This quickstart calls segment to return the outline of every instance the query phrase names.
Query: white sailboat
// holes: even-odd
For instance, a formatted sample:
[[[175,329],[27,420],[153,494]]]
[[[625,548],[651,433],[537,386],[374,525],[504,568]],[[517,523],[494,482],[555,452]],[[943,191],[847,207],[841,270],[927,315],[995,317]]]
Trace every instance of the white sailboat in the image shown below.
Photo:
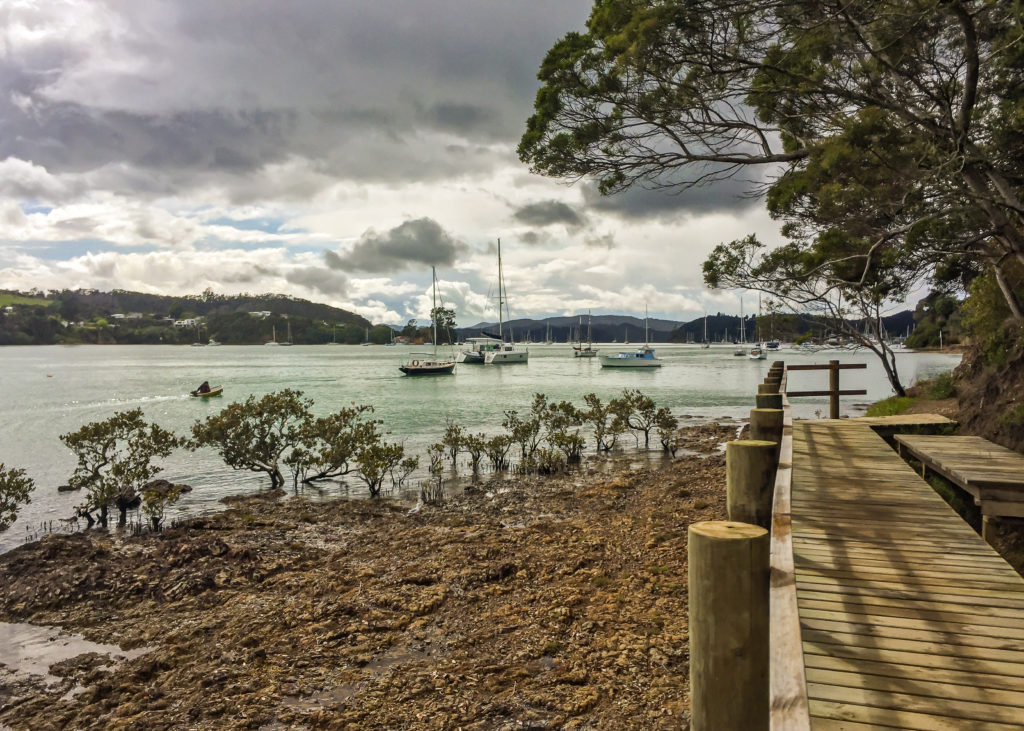
[[[743,300],[741,295],[740,302],[741,307],[740,316],[740,332],[739,341],[737,344],[737,348],[734,352],[734,356],[742,357],[747,355],[745,344],[745,320],[743,312]]]
[[[266,346],[278,346],[281,344],[276,341],[276,326],[272,326],[272,340],[265,343]]]
[[[527,348],[513,343],[510,335],[509,342],[505,342],[503,327],[503,307],[507,308],[507,295],[504,284],[501,256],[500,238],[498,244],[498,305],[499,327],[498,332],[500,343],[496,348],[485,353],[483,361],[487,364],[502,365],[528,362],[529,353]]]
[[[286,323],[287,325],[287,339],[279,343],[280,346],[292,346],[292,337],[290,327],[290,321]]]
[[[578,332],[579,342],[579,346],[573,346],[573,352],[575,358],[592,358],[598,355],[597,349],[594,349],[592,343],[592,326],[591,328],[592,319],[590,311],[588,311],[588,335],[585,347],[582,340],[582,317],[580,317]]]
[[[645,342],[642,347],[634,351],[622,351],[615,355],[599,355],[602,367],[652,368],[662,366],[662,361],[655,356],[655,351],[648,345],[647,309],[645,305]]]
[[[703,342],[701,347],[705,349],[710,348],[710,343],[708,339],[707,328],[707,311],[705,311],[704,320],[704,333]]]
[[[429,375],[448,375],[453,373],[456,363],[453,357],[437,356],[437,325],[436,320],[433,316],[437,309],[437,289],[436,270],[432,266],[432,340],[433,348],[431,353],[423,353],[411,352],[408,360],[399,366],[399,370],[406,375],[412,376]]]

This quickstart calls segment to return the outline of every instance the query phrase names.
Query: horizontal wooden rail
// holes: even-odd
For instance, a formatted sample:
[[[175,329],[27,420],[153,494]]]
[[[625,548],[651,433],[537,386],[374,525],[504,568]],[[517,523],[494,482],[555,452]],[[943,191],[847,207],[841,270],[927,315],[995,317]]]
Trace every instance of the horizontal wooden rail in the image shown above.
[[[779,462],[774,489],[770,549],[770,577],[769,600],[770,628],[769,657],[769,720],[771,731],[809,731],[810,725],[808,696],[802,638],[798,612],[791,526],[791,498],[793,443],[793,425],[790,405],[786,394],[786,377],[784,373],[781,385],[784,412],[783,433],[779,454]]]
[[[839,364],[838,361],[830,361],[830,364],[813,364],[795,365],[787,366],[787,371],[822,370],[830,370],[835,369],[839,370],[854,369],[863,369],[867,368],[867,364],[861,363]],[[836,363],[833,367],[832,363]]]
[[[839,371],[850,369],[864,369],[868,366],[864,363],[840,364],[839,360],[830,360],[828,364],[795,365],[787,367],[787,371],[829,370],[829,389],[813,391],[787,391],[787,397],[830,396],[830,419],[839,419],[839,395],[866,395],[866,390],[839,390]]]

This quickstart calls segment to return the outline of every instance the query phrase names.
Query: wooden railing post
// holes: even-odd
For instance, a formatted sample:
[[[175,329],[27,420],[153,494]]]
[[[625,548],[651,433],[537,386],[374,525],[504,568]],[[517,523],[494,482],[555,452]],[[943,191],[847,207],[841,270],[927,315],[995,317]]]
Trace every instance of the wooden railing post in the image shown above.
[[[767,529],[771,524],[772,499],[777,465],[778,442],[773,441],[749,439],[726,442],[727,513],[730,521],[754,524]]]
[[[829,381],[830,403],[830,419],[839,419],[839,360],[829,360]]]
[[[769,537],[766,529],[745,523],[709,521],[692,524],[688,529],[688,573],[691,715],[691,728],[695,731],[762,731],[769,727]]]
[[[829,370],[829,389],[822,391],[787,391],[788,398],[810,396],[829,396],[829,418],[836,419],[840,418],[839,405],[839,397],[843,395],[866,395],[866,389],[856,389],[840,390],[839,385],[839,371],[847,369],[863,369],[867,367],[865,363],[847,364],[842,364],[837,360],[830,360],[828,364],[812,365],[795,365],[787,367],[789,371],[802,370]]]

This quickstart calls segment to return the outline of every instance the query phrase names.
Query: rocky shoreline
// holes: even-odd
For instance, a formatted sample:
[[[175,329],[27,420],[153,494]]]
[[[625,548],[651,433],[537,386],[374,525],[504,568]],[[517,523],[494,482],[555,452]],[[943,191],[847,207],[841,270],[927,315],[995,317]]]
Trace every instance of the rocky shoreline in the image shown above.
[[[717,446],[736,435],[736,425],[707,425],[683,430],[684,446],[704,453],[636,467],[627,459],[593,461],[577,472],[557,478],[496,477],[477,483],[443,505],[417,509],[383,499],[315,503],[272,492],[238,501],[225,511],[155,535],[118,540],[100,532],[50,536],[0,556],[0,620],[62,627],[94,641],[147,651],[119,661],[89,653],[53,665],[48,681],[0,672],[0,725],[16,729],[79,728],[611,728],[629,725],[676,729],[687,725],[686,528],[694,521],[725,518],[724,460]]]

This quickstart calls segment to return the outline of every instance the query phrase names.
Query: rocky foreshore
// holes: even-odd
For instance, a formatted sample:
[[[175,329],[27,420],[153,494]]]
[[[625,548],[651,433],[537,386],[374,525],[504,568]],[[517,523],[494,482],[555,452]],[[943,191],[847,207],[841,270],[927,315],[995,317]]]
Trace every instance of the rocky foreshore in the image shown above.
[[[717,445],[735,436],[736,426],[708,426],[687,428],[685,446],[706,453],[646,464],[601,460],[562,478],[495,477],[480,481],[444,504],[417,509],[385,499],[313,503],[278,492],[244,499],[222,512],[161,533],[120,540],[98,531],[51,536],[0,556],[0,620],[64,628],[97,642],[149,650],[117,662],[89,652],[51,666],[48,679],[0,672],[0,725],[14,729],[105,728],[679,728],[688,725],[686,528],[691,522],[725,518],[724,462]]]

